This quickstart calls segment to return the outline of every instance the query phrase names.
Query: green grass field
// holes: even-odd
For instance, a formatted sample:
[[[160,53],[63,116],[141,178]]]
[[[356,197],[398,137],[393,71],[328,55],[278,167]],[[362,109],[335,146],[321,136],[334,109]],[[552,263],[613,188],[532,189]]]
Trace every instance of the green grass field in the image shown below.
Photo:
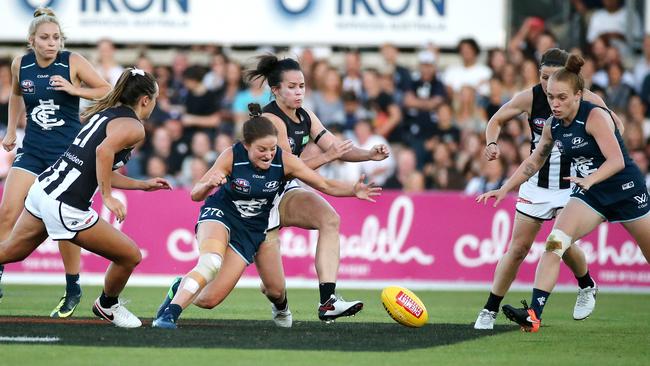
[[[422,291],[416,292],[428,307],[430,322],[421,329],[409,329],[396,324],[385,312],[379,300],[379,291],[343,290],[345,297],[364,300],[366,306],[358,316],[327,325],[316,320],[317,290],[290,290],[289,299],[294,318],[294,328],[277,329],[270,320],[270,309],[264,297],[255,289],[236,289],[218,309],[206,310],[191,307],[184,313],[177,331],[169,331],[149,328],[151,319],[166,289],[160,288],[128,287],[122,295],[132,301],[126,306],[143,319],[145,327],[132,330],[119,329],[92,320],[91,304],[100,291],[99,287],[84,287],[84,297],[73,322],[53,323],[43,318],[11,318],[46,315],[56,303],[62,290],[60,286],[28,286],[6,285],[4,298],[0,306],[0,336],[60,337],[58,344],[31,344],[0,341],[0,365],[200,365],[204,364],[217,365],[407,365],[650,365],[650,320],[646,317],[650,295],[599,293],[597,309],[590,318],[579,323],[571,318],[575,295],[566,293],[553,294],[544,314],[543,328],[536,334],[523,333],[500,314],[497,331],[476,331],[471,327],[487,293]],[[529,293],[511,293],[503,302],[512,304],[529,297]]]

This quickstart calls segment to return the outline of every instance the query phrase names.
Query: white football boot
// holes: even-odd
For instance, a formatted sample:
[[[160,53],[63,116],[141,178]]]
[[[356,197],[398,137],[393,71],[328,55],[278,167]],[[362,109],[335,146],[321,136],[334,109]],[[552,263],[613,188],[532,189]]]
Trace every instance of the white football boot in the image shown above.
[[[141,326],[142,322],[124,306],[124,302],[120,301],[109,308],[103,308],[100,303],[99,299],[98,297],[93,306],[92,310],[95,315],[114,324],[115,326],[125,328],[136,328]]]
[[[576,302],[574,307],[573,318],[576,320],[583,320],[587,318],[593,311],[596,305],[596,297],[598,290],[598,288],[595,284],[594,287],[588,287],[583,289],[579,289]]]
[[[288,304],[284,310],[277,310],[275,304],[271,304],[272,312],[272,318],[276,326],[286,328],[292,327],[292,314],[288,306]]]
[[[497,313],[493,311],[486,309],[482,309],[479,313],[476,321],[474,325],[474,329],[488,330],[492,330],[496,321]]]
[[[340,317],[347,316],[352,316],[363,309],[363,303],[360,301],[346,301],[336,295],[332,294],[330,298],[323,304],[319,304],[318,313],[319,319],[326,322],[330,322]]]

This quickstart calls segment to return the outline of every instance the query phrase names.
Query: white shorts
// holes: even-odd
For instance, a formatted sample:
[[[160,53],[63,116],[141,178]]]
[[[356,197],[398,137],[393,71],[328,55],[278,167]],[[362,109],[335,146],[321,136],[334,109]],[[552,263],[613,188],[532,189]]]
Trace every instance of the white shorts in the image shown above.
[[[520,186],[516,206],[516,210],[520,213],[530,217],[542,220],[552,220],[560,209],[564,208],[568,201],[571,193],[571,189],[549,189],[540,187],[527,181]]]
[[[51,239],[56,240],[68,240],[74,238],[78,232],[90,228],[99,221],[99,216],[95,210],[91,208],[87,211],[77,209],[51,197],[45,192],[37,179],[32,185],[25,200],[25,209],[31,214],[41,220],[45,225],[47,232]]]
[[[268,231],[278,228],[280,225],[280,219],[279,206],[282,199],[287,192],[294,189],[302,189],[297,179],[294,179],[287,183],[282,193],[277,195],[274,199],[272,208],[271,208],[267,230]]]

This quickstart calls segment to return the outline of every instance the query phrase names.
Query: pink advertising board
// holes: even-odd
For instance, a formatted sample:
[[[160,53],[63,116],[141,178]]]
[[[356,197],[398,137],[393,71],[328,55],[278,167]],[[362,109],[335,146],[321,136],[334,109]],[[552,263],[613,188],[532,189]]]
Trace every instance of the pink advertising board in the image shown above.
[[[498,259],[505,251],[511,234],[515,200],[511,197],[495,208],[476,204],[474,198],[458,193],[430,193],[407,195],[397,192],[385,192],[375,204],[348,198],[327,198],[341,216],[341,252],[340,281],[352,286],[380,287],[388,283],[403,283],[418,287],[475,287],[489,284]],[[185,273],[194,267],[198,253],[194,239],[194,226],[200,204],[191,201],[186,190],[150,193],[126,191],[115,191],[116,196],[126,203],[128,211],[126,222],[118,224],[98,198],[93,207],[107,220],[134,239],[142,249],[144,258],[136,270],[134,279],[159,278]],[[604,223],[579,243],[586,253],[591,272],[601,287],[650,291],[650,267],[629,234],[618,224]],[[314,255],[318,233],[292,228],[281,230],[281,240],[284,268],[288,280],[315,284]],[[64,273],[56,244],[48,240],[24,261],[8,265],[5,273],[43,278],[42,274]],[[543,242],[552,225],[547,222],[521,268],[517,281],[517,285],[528,286],[533,282],[536,264],[543,250]],[[82,271],[85,275],[102,275],[107,267],[107,261],[91,253],[83,252]],[[559,284],[574,287],[576,281],[563,265]],[[253,265],[245,272],[245,279],[257,279],[255,269]]]

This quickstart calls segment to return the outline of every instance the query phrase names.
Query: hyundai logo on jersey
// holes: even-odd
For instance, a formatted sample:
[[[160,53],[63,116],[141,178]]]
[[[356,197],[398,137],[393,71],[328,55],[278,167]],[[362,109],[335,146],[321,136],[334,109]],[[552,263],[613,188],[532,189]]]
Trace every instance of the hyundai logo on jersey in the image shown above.
[[[241,178],[236,178],[238,179],[233,180],[232,185],[233,190],[234,190],[241,193],[246,193],[246,194],[250,193],[251,188],[250,186],[250,182],[245,179]]]
[[[279,182],[277,181],[270,181],[265,184],[265,186],[266,188],[271,189],[275,189],[279,187]]]
[[[21,82],[21,89],[23,94],[34,94],[35,90],[33,81],[28,79],[26,79]]]
[[[572,144],[574,145],[578,145],[582,143],[585,140],[581,137],[574,137],[572,140]]]

